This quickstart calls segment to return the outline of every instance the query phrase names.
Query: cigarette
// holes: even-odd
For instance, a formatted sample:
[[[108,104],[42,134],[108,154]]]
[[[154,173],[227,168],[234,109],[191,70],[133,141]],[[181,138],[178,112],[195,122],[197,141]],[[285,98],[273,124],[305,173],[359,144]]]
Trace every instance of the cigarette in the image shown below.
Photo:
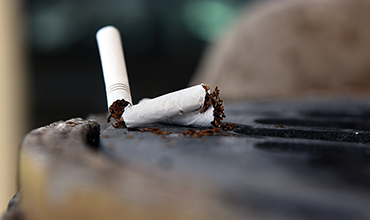
[[[202,84],[199,85],[195,86],[174,92],[152,99],[146,101],[130,107],[126,108],[122,115],[123,120],[124,120],[127,127],[138,127],[146,124],[157,123],[164,123],[177,124],[184,125],[184,121],[193,113],[199,113],[200,116],[200,111],[203,107],[205,101],[206,91]],[[206,126],[211,126],[211,119]]]
[[[96,37],[100,55],[104,78],[107,98],[107,104],[108,108],[112,105],[115,100],[123,99],[132,104],[132,101],[129,83],[124,57],[120,34],[116,27],[111,26],[107,26],[102,28],[97,32]]]
[[[199,127],[208,127],[220,125],[222,118],[224,118],[222,101],[218,97],[218,90],[212,93],[209,92],[209,86],[202,84],[198,85],[164,95],[156,98],[147,100],[135,105],[129,106],[125,105],[125,100],[117,100],[110,108],[111,117],[115,118],[118,122],[115,126],[130,127],[139,127],[150,124],[157,123],[175,124],[177,125]]]
[[[116,127],[138,127],[155,123],[160,123],[173,124],[187,126],[201,127],[220,126],[222,120],[225,116],[223,112],[223,101],[218,97],[219,93],[217,86],[214,92],[209,91],[210,87],[205,84],[201,84],[174,92],[133,105],[131,95],[124,57],[120,34],[118,30],[112,26],[106,26],[97,32],[96,37],[100,55],[104,78],[106,91],[108,109],[110,113],[108,123],[112,117],[118,122],[113,125]]]
[[[202,113],[198,110],[189,112],[172,117],[168,117],[167,119],[162,119],[161,123],[170,124],[181,125],[186,126],[203,127],[207,127],[211,125],[211,123],[214,119],[213,113],[214,109],[213,106],[209,106],[209,108],[203,112]],[[152,99],[145,98],[141,100],[140,99],[139,104],[141,104],[147,101],[151,100]],[[204,106],[203,104],[202,109]]]

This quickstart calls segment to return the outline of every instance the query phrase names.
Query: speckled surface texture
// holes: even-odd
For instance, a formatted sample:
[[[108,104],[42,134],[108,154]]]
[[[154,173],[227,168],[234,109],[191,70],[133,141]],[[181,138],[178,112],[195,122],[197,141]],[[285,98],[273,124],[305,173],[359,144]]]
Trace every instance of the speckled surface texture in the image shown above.
[[[370,103],[365,100],[339,100],[334,101],[296,100],[281,102],[226,103],[226,122],[235,122],[239,124],[239,128],[211,136],[196,138],[182,135],[181,132],[190,128],[164,125],[154,125],[165,131],[173,131],[171,135],[156,135],[149,132],[131,131],[109,127],[101,135],[100,149],[111,158],[126,164],[139,162],[149,167],[172,173],[190,173],[203,179],[220,190],[224,199],[242,212],[258,214],[256,216],[273,216],[279,219],[370,219],[370,213],[368,206],[370,199],[370,132]]]
[[[57,122],[30,132],[23,140],[20,153],[20,165],[21,207],[12,205],[2,219],[11,220],[18,218],[36,219],[77,219],[132,219],[138,216],[142,219],[292,219],[344,219],[370,219],[370,152],[369,135],[370,103],[366,100],[293,100],[274,102],[226,102],[226,122],[240,124],[237,128],[208,136],[196,137],[182,133],[193,128],[158,124],[146,126],[160,129],[164,133],[142,132],[142,128],[132,129],[114,128],[106,123],[107,114],[91,115],[90,120],[74,119],[63,122]]]

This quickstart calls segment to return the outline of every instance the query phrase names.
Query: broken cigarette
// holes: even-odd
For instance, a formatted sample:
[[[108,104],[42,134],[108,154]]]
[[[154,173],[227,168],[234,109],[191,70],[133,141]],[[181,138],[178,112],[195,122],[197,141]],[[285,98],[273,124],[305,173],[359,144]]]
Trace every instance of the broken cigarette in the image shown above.
[[[122,117],[127,127],[138,127],[146,124],[157,123],[164,123],[184,125],[190,125],[200,127],[204,127],[211,126],[211,122],[213,121],[212,110],[210,115],[208,111],[207,114],[201,113],[199,111],[203,108],[207,91],[203,86],[203,84],[198,85],[174,92],[152,99],[146,101],[130,107],[126,108],[122,115]]]
[[[173,124],[185,126],[204,127],[217,126],[221,125],[221,121],[225,116],[223,112],[223,104],[218,95],[218,90],[216,87],[215,92],[211,93],[209,91],[209,86],[201,84],[164,95],[156,98],[147,100],[136,105],[126,107],[125,100],[117,100],[110,108],[111,116],[119,122],[115,125],[118,127],[138,127],[154,123],[160,123]]]
[[[213,114],[214,109],[213,106],[209,106],[209,108],[205,110],[204,111],[202,115],[200,111],[194,111],[177,116],[173,117],[163,121],[165,123],[170,124],[174,124],[187,126],[191,125],[197,127],[205,127],[209,126],[209,122],[213,120],[214,119]],[[149,98],[145,98],[141,100],[140,99],[139,104],[144,102],[150,100]]]
[[[108,108],[112,105],[115,100],[124,99],[132,105],[132,100],[131,95],[124,57],[120,34],[116,27],[111,26],[107,26],[102,28],[97,32],[96,37],[100,55],[104,78],[107,98],[107,104]]]

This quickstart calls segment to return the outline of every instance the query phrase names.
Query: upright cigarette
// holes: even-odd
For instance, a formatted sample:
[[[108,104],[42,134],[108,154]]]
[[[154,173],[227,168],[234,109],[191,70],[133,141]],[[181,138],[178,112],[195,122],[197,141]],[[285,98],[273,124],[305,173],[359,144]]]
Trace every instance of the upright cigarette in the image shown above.
[[[129,83],[124,57],[120,34],[116,27],[111,26],[107,26],[102,28],[97,32],[96,37],[100,55],[104,78],[106,91],[107,101],[107,107],[111,106],[114,101],[122,99],[132,104],[132,100],[131,96]]]

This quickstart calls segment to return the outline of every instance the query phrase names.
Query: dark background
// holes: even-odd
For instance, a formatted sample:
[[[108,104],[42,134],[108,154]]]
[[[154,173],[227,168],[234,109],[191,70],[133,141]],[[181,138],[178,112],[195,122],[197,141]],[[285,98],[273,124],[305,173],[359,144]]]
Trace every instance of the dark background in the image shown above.
[[[90,113],[98,113],[105,112],[107,108],[106,104],[105,91],[98,50],[96,45],[95,34],[98,29],[107,25],[114,25],[120,30],[122,38],[127,69],[134,103],[145,97],[153,97],[186,87],[199,62],[205,48],[221,34],[221,30],[232,22],[237,15],[241,6],[245,4],[248,0],[215,0],[205,1],[183,0],[106,0],[102,1],[94,0],[28,0],[26,6],[26,22],[28,37],[28,50],[31,91],[30,95],[32,112],[31,127],[37,127],[42,126],[58,120],[66,120],[73,117],[85,117]]]

